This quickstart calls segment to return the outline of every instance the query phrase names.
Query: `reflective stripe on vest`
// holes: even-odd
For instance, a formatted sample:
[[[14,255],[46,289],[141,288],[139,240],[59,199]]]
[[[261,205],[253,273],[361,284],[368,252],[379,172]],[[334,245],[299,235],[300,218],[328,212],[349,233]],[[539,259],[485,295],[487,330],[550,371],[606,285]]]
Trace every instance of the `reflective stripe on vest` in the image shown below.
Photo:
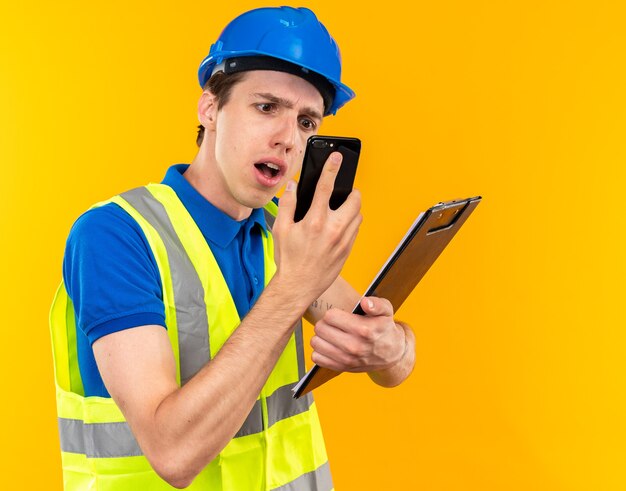
[[[59,418],[59,426],[61,449],[63,451],[85,454],[89,457],[120,457],[142,455],[140,448],[126,422],[84,424],[82,420]],[[281,420],[299,414],[308,410],[312,402],[312,397],[304,397],[294,400],[292,396],[291,385],[281,387],[267,399],[268,417],[268,428]],[[235,437],[240,437],[264,431],[263,424],[261,401],[257,400],[245,421]]]
[[[59,418],[61,435],[62,452],[66,452],[65,457],[83,454],[90,459],[101,459],[108,460],[113,457],[130,457],[143,456],[126,423],[106,423],[86,424],[82,421]],[[285,490],[292,491],[309,491],[314,490],[329,491],[333,489],[331,476],[328,462],[325,462],[315,469],[306,473],[283,485],[273,488],[267,488],[273,491]],[[173,489],[159,479],[158,483],[160,487],[149,489]],[[124,487],[113,486],[109,489],[116,491],[128,489]],[[67,487],[67,479],[65,489],[93,489],[85,487]],[[98,441],[100,446],[89,445],[88,441]],[[124,451],[120,442],[126,442],[128,448]],[[203,489],[192,484],[189,489]],[[209,487],[206,491],[212,491],[219,488]],[[129,490],[137,489],[130,486]],[[64,474],[68,471],[64,467]],[[92,439],[82,440],[86,437]]]
[[[180,358],[180,379],[183,385],[204,366],[210,359],[210,345],[206,307],[204,300],[204,289],[196,271],[178,236],[175,231],[163,204],[156,200],[146,188],[138,188],[122,194],[121,197],[137,210],[155,229],[163,241],[166,250],[171,272],[175,298],[177,303],[176,310],[176,317],[178,332],[179,355],[185,353]]]
[[[327,462],[313,471],[304,474],[293,481],[277,488],[272,489],[271,491],[298,491],[316,489],[331,489],[333,488],[329,465]]]
[[[170,187],[162,185],[151,185],[130,191],[110,200],[121,206],[136,220],[144,232],[157,262],[162,281],[167,327],[177,364],[178,383],[185,383],[213,357],[239,323],[236,309],[218,266],[199,230]],[[305,372],[302,332],[299,324],[248,416],[235,437],[196,479],[189,489],[257,489],[295,491],[306,490],[331,490],[332,484],[316,409],[311,396],[295,400],[291,396],[291,388]],[[156,489],[171,489],[150,468],[126,422],[112,399],[83,397],[76,357],[72,353],[73,308],[62,284],[51,310],[51,322],[59,414],[59,423],[66,489],[88,489],[84,485],[98,475],[99,489],[130,489],[137,485],[148,484]],[[266,285],[273,274],[273,243],[269,234],[263,237],[266,267]],[[276,205],[271,202],[265,210],[268,227],[273,224]],[[272,452],[271,442],[280,442],[282,438],[293,438],[293,442],[286,440]],[[254,474],[246,478],[242,474],[242,466]],[[260,454],[275,455],[273,464]],[[128,476],[128,481],[121,481],[115,470],[121,475]],[[105,485],[111,475],[111,488]],[[97,474],[101,466],[103,475]]]

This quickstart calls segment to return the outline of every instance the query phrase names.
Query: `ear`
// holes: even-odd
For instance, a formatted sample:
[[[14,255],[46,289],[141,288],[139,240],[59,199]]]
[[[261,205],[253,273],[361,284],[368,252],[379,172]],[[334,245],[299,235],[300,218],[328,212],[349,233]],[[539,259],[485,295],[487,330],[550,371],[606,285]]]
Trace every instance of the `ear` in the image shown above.
[[[211,131],[215,129],[217,113],[217,100],[214,94],[205,90],[202,95],[198,103],[198,117],[199,121],[205,128],[207,130]]]

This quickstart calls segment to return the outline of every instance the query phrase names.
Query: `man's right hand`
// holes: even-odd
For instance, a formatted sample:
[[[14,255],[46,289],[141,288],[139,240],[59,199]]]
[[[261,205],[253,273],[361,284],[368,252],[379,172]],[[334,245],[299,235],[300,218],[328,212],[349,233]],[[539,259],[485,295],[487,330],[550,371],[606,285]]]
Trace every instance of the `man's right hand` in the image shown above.
[[[351,250],[362,220],[360,212],[361,200],[359,191],[354,189],[345,202],[336,211],[330,208],[329,203],[338,171],[341,164],[342,156],[339,152],[333,152],[326,162],[317,185],[311,206],[305,217],[300,222],[294,223],[294,213],[296,206],[296,182],[290,181],[280,201],[278,214],[273,229],[275,241],[275,259],[277,267],[276,275],[288,284],[293,282],[293,288],[302,293],[307,306],[331,285],[338,276]]]

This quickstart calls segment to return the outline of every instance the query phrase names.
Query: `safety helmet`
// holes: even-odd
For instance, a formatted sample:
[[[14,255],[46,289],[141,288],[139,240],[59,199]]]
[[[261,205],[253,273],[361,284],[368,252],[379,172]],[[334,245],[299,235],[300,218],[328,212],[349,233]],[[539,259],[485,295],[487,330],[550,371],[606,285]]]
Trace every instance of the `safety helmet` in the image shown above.
[[[322,94],[325,104],[325,115],[333,114],[346,103],[355,97],[355,93],[348,87],[341,83],[341,57],[339,49],[335,41],[312,11],[306,8],[278,7],[253,9],[237,17],[227,25],[211,48],[209,53],[199,66],[198,77],[202,88],[214,72],[222,70],[227,73],[259,69],[283,71],[297,75],[311,82]]]

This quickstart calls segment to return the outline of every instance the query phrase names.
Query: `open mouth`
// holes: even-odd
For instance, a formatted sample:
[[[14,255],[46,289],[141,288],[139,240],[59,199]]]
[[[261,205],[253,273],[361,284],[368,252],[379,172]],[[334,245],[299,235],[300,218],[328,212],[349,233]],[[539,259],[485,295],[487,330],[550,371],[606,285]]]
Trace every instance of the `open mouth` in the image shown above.
[[[270,178],[274,178],[280,174],[280,167],[274,163],[267,162],[263,163],[258,163],[254,165],[265,177]]]

